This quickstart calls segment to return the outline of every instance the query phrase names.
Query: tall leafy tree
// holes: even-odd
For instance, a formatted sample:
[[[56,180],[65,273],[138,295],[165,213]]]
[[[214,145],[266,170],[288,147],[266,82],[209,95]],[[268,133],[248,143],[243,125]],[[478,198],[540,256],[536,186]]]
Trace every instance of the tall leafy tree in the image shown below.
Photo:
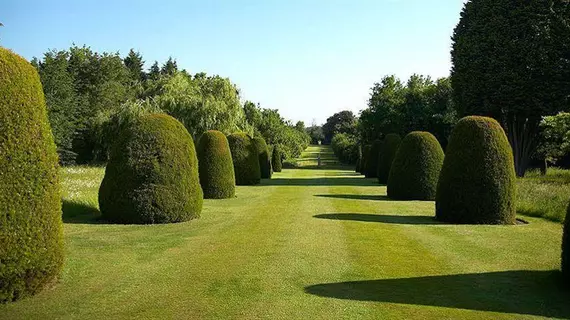
[[[44,90],[48,111],[48,115],[55,141],[61,161],[67,163],[75,161],[75,156],[72,150],[72,142],[74,137],[77,124],[77,97],[74,87],[74,77],[69,71],[69,53],[66,51],[57,51],[53,50],[46,53],[41,61],[35,58],[33,64],[37,67]]]
[[[143,69],[144,63],[142,56],[139,52],[135,52],[134,49],[130,49],[128,55],[123,59],[124,63],[127,68],[129,72],[130,79],[135,82],[141,82],[145,80],[146,74]]]
[[[455,104],[460,115],[485,115],[494,117],[501,122],[506,131],[513,150],[517,175],[523,175],[536,148],[539,134],[539,125],[543,116],[556,114],[569,108],[570,84],[570,5],[568,1],[552,0],[521,1],[503,0],[471,0],[466,3],[461,14],[461,19],[454,32],[452,54],[452,82]]]
[[[356,130],[356,118],[352,111],[345,110],[334,114],[328,118],[326,122],[322,128],[325,139],[324,138],[325,143],[330,143],[332,139],[335,134],[340,133],[354,134]]]
[[[148,76],[149,79],[153,80],[157,80],[160,76],[160,69],[159,65],[157,61],[155,61],[149,69]]]
[[[163,75],[167,75],[171,76],[175,74],[178,70],[177,62],[171,57],[169,57],[169,58],[163,65],[160,72]]]

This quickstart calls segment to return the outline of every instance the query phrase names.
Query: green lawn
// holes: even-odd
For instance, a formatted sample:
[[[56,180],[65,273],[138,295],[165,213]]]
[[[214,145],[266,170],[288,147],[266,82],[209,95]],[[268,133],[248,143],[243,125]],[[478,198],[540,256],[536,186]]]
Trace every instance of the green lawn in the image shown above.
[[[539,317],[570,318],[570,293],[559,288],[559,272],[561,224],[538,218],[524,217],[531,224],[512,226],[439,225],[433,218],[434,202],[391,202],[386,196],[386,188],[335,164],[328,148],[323,158],[332,165],[316,170],[314,158],[320,147],[314,146],[306,151],[298,169],[285,170],[259,186],[237,188],[237,198],[228,200],[206,200],[201,218],[187,223],[143,226],[104,224],[96,218],[97,189],[104,171],[100,168],[64,168],[66,264],[59,283],[35,296],[18,302],[0,306],[0,317],[7,319],[165,318],[170,319],[202,318],[273,319],[368,319],[391,318],[515,319]]]

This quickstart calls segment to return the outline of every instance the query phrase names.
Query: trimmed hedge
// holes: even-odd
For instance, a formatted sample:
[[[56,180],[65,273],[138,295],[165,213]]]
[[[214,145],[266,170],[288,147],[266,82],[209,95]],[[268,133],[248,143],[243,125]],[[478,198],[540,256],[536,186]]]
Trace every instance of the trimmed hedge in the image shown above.
[[[564,284],[568,287],[570,287],[570,204],[566,210],[566,219],[564,219],[564,232],[562,238],[562,275],[564,279]]]
[[[261,137],[257,137],[253,138],[253,143],[254,143],[258,153],[260,169],[261,177],[263,179],[270,179],[272,174],[272,170],[268,147],[265,140]]]
[[[390,170],[387,187],[387,193],[388,197],[398,200],[435,200],[437,184],[444,158],[444,153],[442,148],[435,136],[428,132],[421,132],[418,131],[410,133],[404,137],[394,159]]]
[[[277,143],[274,147],[272,155],[272,159],[271,164],[272,162],[272,168],[274,172],[281,172],[282,170],[282,159],[283,155],[282,154],[281,148]]]
[[[451,135],[438,184],[436,198],[436,216],[439,220],[452,223],[475,224],[512,224],[516,223],[515,204],[515,176],[513,156],[512,151],[504,131],[496,120],[490,118],[478,116],[468,116],[458,122]]]
[[[364,175],[365,173],[366,178],[377,178],[377,168],[379,161],[380,155],[383,151],[382,148],[383,144],[383,140],[375,140],[371,146],[367,157],[365,170]]]
[[[385,138],[381,148],[382,152],[378,160],[377,173],[378,180],[380,184],[387,184],[389,176],[393,161],[399,148],[401,141],[401,137],[397,134],[388,134]]]
[[[233,164],[234,165],[235,179],[237,185],[255,185],[260,183],[261,173],[258,152],[253,140],[245,133],[239,132],[241,133],[235,133],[228,136],[228,140],[232,156]]]
[[[45,101],[41,83],[36,69],[23,58],[6,49],[0,47],[0,284],[0,303],[10,302],[37,292],[59,275],[63,264],[63,235],[60,186],[58,175],[58,158],[47,114]]]
[[[124,130],[111,149],[110,156],[99,191],[99,204],[103,218],[114,223],[135,224],[172,223],[185,221],[198,217],[202,211],[203,192],[199,182],[198,161],[192,137],[181,123],[172,117],[164,114],[150,114],[140,118]]]
[[[211,199],[218,199],[233,198],[235,195],[235,174],[230,150],[228,141],[226,137],[222,132],[214,130],[209,130],[200,137],[197,148],[199,164],[199,175],[200,181],[204,194],[204,198]]]

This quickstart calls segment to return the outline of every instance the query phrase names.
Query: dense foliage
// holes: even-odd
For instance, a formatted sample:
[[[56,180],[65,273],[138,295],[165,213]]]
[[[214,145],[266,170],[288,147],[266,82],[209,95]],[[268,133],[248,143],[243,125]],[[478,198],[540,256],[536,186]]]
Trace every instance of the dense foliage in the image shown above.
[[[349,164],[355,164],[358,159],[358,145],[355,137],[352,135],[344,133],[335,134],[331,141],[331,146],[335,155],[342,163]]]
[[[314,122],[310,127],[306,128],[306,132],[309,134],[310,138],[310,143],[316,145],[323,142],[325,137],[323,131],[322,126],[318,126]]]
[[[379,156],[377,166],[377,176],[380,184],[387,184],[391,168],[395,157],[401,143],[401,139],[399,135],[394,133],[386,135],[386,136],[381,147],[381,153]]]
[[[275,145],[273,149],[272,156],[272,160],[271,162],[273,171],[276,172],[281,172],[282,170],[282,166],[283,156],[281,151],[281,147],[279,145]]]
[[[235,174],[230,150],[228,141],[226,137],[221,131],[210,130],[202,134],[197,145],[197,151],[199,163],[199,175],[200,181],[204,194],[204,198],[209,199],[220,199],[231,198],[235,196]]]
[[[368,102],[368,108],[362,111],[357,126],[360,142],[369,143],[390,133],[404,135],[412,131],[425,131],[432,132],[444,147],[447,143],[447,139],[456,121],[455,110],[453,106],[451,85],[449,79],[443,78],[434,82],[428,77],[414,75],[404,84],[394,76],[384,77],[380,83],[375,83],[372,89],[371,96]]]
[[[566,212],[566,219],[564,219],[564,229],[562,237],[562,274],[564,277],[565,286],[570,287],[570,204]]]
[[[262,137],[253,137],[253,142],[256,148],[259,159],[260,170],[261,178],[264,179],[270,179],[272,174],[271,157],[270,159],[269,151],[268,147],[265,141]]]
[[[46,106],[38,73],[26,60],[10,51],[0,47],[0,245],[0,302],[9,302],[37,292],[56,277],[61,270],[63,262],[63,233],[62,228],[60,186],[58,176],[58,158],[46,111]]]
[[[261,175],[258,152],[252,138],[245,133],[241,132],[239,133],[235,133],[228,136],[228,140],[232,156],[235,175],[235,180],[237,185],[255,185],[260,183]]]
[[[541,132],[539,145],[537,151],[537,156],[541,159],[543,159],[550,163],[556,163],[570,153],[570,113],[562,112],[554,116],[547,116],[542,119],[540,126]]]
[[[436,217],[440,220],[453,223],[478,224],[515,224],[515,185],[516,181],[512,151],[505,134],[498,122],[493,119],[479,116],[470,116],[461,119],[453,130],[446,153],[438,184],[436,198]]]
[[[503,124],[513,149],[517,175],[523,175],[536,148],[540,121],[545,115],[552,115],[570,108],[570,5],[568,1],[551,0],[533,1],[488,0],[472,0],[466,3],[461,15],[461,19],[454,31],[452,57],[452,78],[454,101],[460,115],[480,115],[491,116]]]
[[[384,143],[384,140],[376,140],[371,145],[367,156],[364,170],[365,170],[364,174],[366,178],[376,178],[378,173],[378,165],[380,157],[383,152],[382,148]]]
[[[199,180],[198,161],[192,138],[182,124],[172,117],[162,114],[150,114],[142,117],[124,130],[121,136],[112,147],[109,160],[99,192],[99,203],[102,217],[111,222],[133,224],[170,223],[185,221],[198,217],[202,209],[203,193]]]
[[[244,109],[247,121],[253,126],[256,136],[262,136],[268,145],[279,145],[285,159],[290,159],[299,157],[301,153],[309,145],[311,138],[307,132],[303,122],[298,122],[294,125],[288,121],[285,121],[280,115],[278,110],[270,109],[264,109],[250,101],[246,101],[244,105]]]
[[[323,143],[327,144],[331,143],[334,136],[341,133],[350,135],[354,135],[356,131],[356,119],[352,111],[345,110],[340,112],[336,113],[327,119],[326,123],[322,127],[322,131],[324,138]]]
[[[389,174],[387,186],[387,194],[390,198],[398,200],[435,200],[437,184],[444,158],[444,152],[436,138],[431,133],[415,131],[409,134],[404,137],[393,161]]]
[[[157,61],[145,72],[143,56],[132,49],[124,59],[116,53],[96,53],[88,47],[73,46],[69,50],[49,51],[41,59],[34,59],[33,63],[38,69],[45,93],[49,119],[52,126],[60,159],[64,163],[82,163],[103,162],[107,160],[110,146],[123,128],[120,124],[130,113],[141,114],[164,112],[174,117],[183,123],[193,138],[197,139],[202,132],[209,130],[217,130],[227,134],[238,131],[254,134],[254,130],[261,134],[271,145],[280,144],[285,158],[296,158],[309,145],[310,138],[302,122],[294,124],[281,118],[277,110],[253,108],[261,117],[245,118],[250,107],[247,102],[242,108],[238,87],[227,78],[199,73],[191,76],[186,70],[179,70],[175,59],[170,58],[160,67]]]

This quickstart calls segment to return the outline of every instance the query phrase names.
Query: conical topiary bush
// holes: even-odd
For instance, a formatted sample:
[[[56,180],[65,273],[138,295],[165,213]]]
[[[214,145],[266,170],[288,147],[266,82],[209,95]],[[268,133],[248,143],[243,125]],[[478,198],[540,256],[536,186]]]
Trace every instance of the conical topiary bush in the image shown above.
[[[37,292],[59,275],[63,264],[63,234],[60,187],[58,175],[58,158],[47,114],[45,101],[41,83],[36,69],[23,58],[6,49],[0,47],[0,302],[10,302]]]
[[[394,159],[390,170],[387,187],[387,191],[388,197],[398,200],[435,200],[437,184],[444,158],[444,153],[437,139],[430,133],[417,131],[406,135],[402,141]]]
[[[126,129],[112,147],[109,160],[99,192],[99,204],[103,218],[113,223],[136,224],[171,223],[185,221],[198,217],[202,211],[203,193],[199,182],[198,161],[192,137],[181,123],[172,117],[164,114],[150,114],[142,117]]]
[[[282,170],[282,159],[283,155],[281,149],[281,148],[277,143],[274,147],[272,155],[272,162],[271,160],[273,171],[276,172],[281,172]]]
[[[221,131],[211,130],[206,132],[200,137],[197,148],[199,164],[199,173],[200,181],[204,194],[204,198],[211,199],[220,199],[231,198],[235,196],[235,174],[230,150],[228,141],[226,137]]]
[[[387,184],[392,164],[397,152],[401,142],[400,136],[396,134],[388,134],[385,138],[381,148],[382,152],[380,156],[378,161],[377,172],[377,176],[380,184]]]
[[[383,151],[382,149],[383,144],[383,140],[375,140],[371,146],[366,160],[366,165],[364,175],[365,173],[366,178],[377,178],[377,168],[380,155]]]
[[[272,174],[272,169],[270,160],[269,151],[268,147],[265,141],[262,137],[256,137],[252,139],[257,150],[259,159],[261,178],[264,179],[270,179]]]
[[[230,147],[234,168],[236,184],[239,185],[255,185],[260,183],[261,175],[258,152],[253,140],[245,133],[235,133],[228,136],[228,140]]]
[[[439,220],[452,223],[475,224],[514,224],[516,219],[515,212],[515,175],[512,151],[504,131],[496,120],[490,118],[477,116],[469,116],[460,120],[455,127],[450,138],[439,180],[436,197],[436,216]]]

